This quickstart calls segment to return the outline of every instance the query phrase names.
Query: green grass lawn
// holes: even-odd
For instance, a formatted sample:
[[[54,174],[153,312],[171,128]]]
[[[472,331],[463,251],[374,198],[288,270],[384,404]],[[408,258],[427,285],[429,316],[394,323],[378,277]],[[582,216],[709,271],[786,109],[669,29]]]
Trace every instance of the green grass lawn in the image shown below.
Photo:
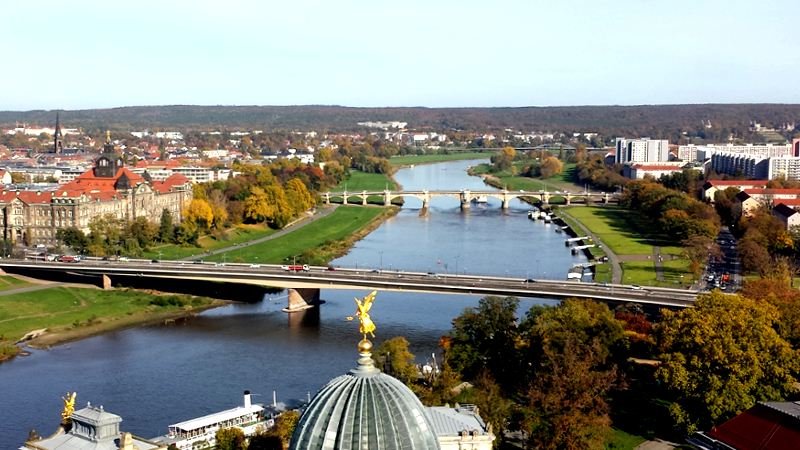
[[[232,262],[239,258],[249,263],[284,263],[287,257],[302,254],[305,250],[314,249],[337,240],[343,239],[365,225],[385,211],[381,208],[356,206],[340,206],[335,212],[325,217],[313,221],[305,226],[283,236],[268,241],[226,252],[225,261]],[[203,258],[209,261],[223,261],[223,255],[219,254]]]
[[[30,293],[21,293],[4,296],[0,306],[0,335],[4,335],[11,341],[16,341],[30,331],[37,329],[72,326],[85,326],[91,321],[95,321],[99,318],[121,318],[140,312],[157,312],[182,309],[178,305],[161,306],[151,305],[150,301],[158,297],[149,294],[130,290],[114,290],[108,291],[84,288],[55,287]],[[208,300],[195,299],[195,305],[206,304]],[[190,296],[179,296],[185,299],[191,304]]]
[[[34,286],[37,284],[27,282],[16,278],[11,276],[0,276],[0,292],[32,286]]]
[[[643,436],[633,435],[614,427],[612,436],[604,445],[605,449],[610,450],[632,450],[647,440]]]
[[[684,285],[691,284],[693,279],[691,271],[689,269],[689,259],[662,260],[662,267],[665,282],[657,281],[656,274],[655,261],[627,261],[622,263],[623,273],[623,284],[635,284],[645,286],[677,287]]]
[[[563,209],[576,219],[580,221],[584,226],[597,235],[612,252],[619,255],[653,254],[653,246],[641,235],[632,228],[630,224],[626,222],[622,215],[618,215],[616,211],[623,211],[619,208],[605,207],[572,207]],[[624,211],[627,216],[628,211]]]
[[[465,160],[480,159],[489,159],[494,152],[490,151],[483,153],[478,152],[443,154],[422,155],[404,156],[397,156],[389,159],[391,166],[415,165],[422,164],[439,162]]]
[[[271,235],[279,231],[268,227],[264,224],[259,224],[255,225],[244,225],[240,227],[229,230],[223,234],[224,238],[216,239],[211,236],[204,236],[198,240],[199,247],[193,246],[185,247],[176,244],[152,248],[150,251],[144,252],[143,258],[171,260],[172,259],[178,259],[231,246],[235,244],[239,244]],[[227,236],[227,241],[224,236]]]
[[[573,185],[578,181],[576,167],[576,163],[564,163],[563,166],[562,172],[544,180],[550,183],[565,184]]]
[[[396,186],[390,177],[384,174],[372,173],[367,173],[356,171],[352,171],[349,179],[342,181],[337,187],[331,188],[330,192],[343,192],[345,189],[349,192],[374,191],[383,191],[387,186],[387,182],[390,190],[396,189]]]

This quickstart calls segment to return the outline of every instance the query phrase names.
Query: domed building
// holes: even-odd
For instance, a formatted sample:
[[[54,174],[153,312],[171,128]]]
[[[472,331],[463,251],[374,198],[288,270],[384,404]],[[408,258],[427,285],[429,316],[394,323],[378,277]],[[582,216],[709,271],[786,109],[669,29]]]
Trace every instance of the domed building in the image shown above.
[[[426,408],[409,388],[397,379],[383,373],[375,367],[371,357],[372,343],[365,338],[374,328],[368,314],[375,293],[364,299],[364,305],[356,300],[359,306],[358,314],[364,339],[358,345],[360,356],[356,368],[345,374],[334,379],[318,392],[301,417],[296,427],[288,450],[440,450],[440,445],[433,428],[432,421]]]

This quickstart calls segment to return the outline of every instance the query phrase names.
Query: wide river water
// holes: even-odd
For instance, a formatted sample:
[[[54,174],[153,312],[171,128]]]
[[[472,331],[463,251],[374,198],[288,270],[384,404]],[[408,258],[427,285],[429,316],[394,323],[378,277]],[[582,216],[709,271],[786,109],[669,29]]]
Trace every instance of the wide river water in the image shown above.
[[[57,429],[63,404],[60,397],[77,390],[76,410],[85,407],[88,401],[124,418],[121,429],[147,439],[167,432],[168,425],[240,405],[246,388],[257,395],[253,402],[270,404],[275,390],[278,401],[293,405],[305,400],[331,379],[356,366],[358,325],[345,319],[355,314],[354,296],[364,297],[369,291],[323,290],[321,296],[326,302],[318,311],[291,318],[281,311],[286,298],[212,309],[177,324],[130,329],[44,350],[0,365],[0,449],[17,449],[33,429],[46,437]],[[408,197],[403,210],[355,245],[351,252],[331,264],[344,266],[392,269],[510,276],[565,279],[571,264],[585,261],[585,257],[571,255],[554,226],[528,220],[525,214],[531,207],[514,199],[506,212],[491,197],[487,205],[472,205],[472,210],[461,212],[457,199],[444,197],[431,200],[427,217],[419,217],[421,201]],[[376,349],[384,339],[405,335],[418,362],[429,360],[440,338],[450,329],[452,320],[465,308],[476,306],[480,297],[402,292],[378,292],[371,314],[377,328],[374,342]],[[480,160],[419,166],[399,171],[394,178],[407,190],[488,190],[480,178],[467,176],[466,169]],[[534,303],[550,301],[522,298],[519,317]]]

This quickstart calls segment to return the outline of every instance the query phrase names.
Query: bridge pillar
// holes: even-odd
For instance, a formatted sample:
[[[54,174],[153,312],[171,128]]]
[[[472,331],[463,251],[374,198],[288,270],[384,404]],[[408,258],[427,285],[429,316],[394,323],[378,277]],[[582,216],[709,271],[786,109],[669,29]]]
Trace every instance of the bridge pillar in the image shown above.
[[[505,193],[504,194],[502,200],[502,209],[504,210],[508,210],[510,198],[507,192]]]
[[[297,288],[299,289],[288,288],[288,306],[281,311],[288,313],[305,310],[317,306],[323,302],[320,299],[320,289],[312,288]]]
[[[541,199],[543,204],[549,204],[550,195],[546,192],[545,192],[541,194]]]
[[[606,204],[608,204],[609,200],[609,195],[606,193],[604,196],[603,202]]]
[[[367,196],[366,191],[362,191],[361,197],[362,199],[362,205],[365,206],[367,205]]]
[[[347,192],[345,190],[343,193],[343,204],[346,205],[348,204],[347,196]]]
[[[102,289],[107,290],[113,289],[111,280],[107,275],[103,274],[102,277]]]
[[[566,199],[566,204],[568,207],[571,203],[571,197],[568,193],[565,197]]]
[[[330,194],[331,193],[327,192],[325,194],[325,204],[330,204]]]
[[[426,200],[423,200],[423,209],[427,209],[429,204],[429,202],[426,198]]]
[[[460,206],[462,210],[470,210],[471,195],[469,190],[466,189],[461,191],[460,198]]]
[[[385,190],[383,196],[384,206],[390,206],[391,204],[390,196],[390,192],[389,190]]]

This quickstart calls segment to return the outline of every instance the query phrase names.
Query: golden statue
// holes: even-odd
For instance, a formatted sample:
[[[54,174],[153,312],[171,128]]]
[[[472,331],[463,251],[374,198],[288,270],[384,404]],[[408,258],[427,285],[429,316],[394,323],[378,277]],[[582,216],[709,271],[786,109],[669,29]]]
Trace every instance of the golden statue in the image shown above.
[[[363,302],[356,298],[357,308],[356,316],[360,322],[360,332],[364,337],[365,342],[366,340],[366,335],[369,334],[374,338],[373,332],[376,328],[368,313],[371,308],[377,292],[378,291],[374,291],[370,294],[363,298]],[[354,317],[346,317],[350,321],[354,320]]]
[[[106,142],[110,142],[110,130],[107,130],[106,135]]]
[[[76,392],[72,392],[71,397],[68,391],[67,394],[67,398],[61,397],[64,402],[64,409],[61,414],[62,415],[62,419],[66,422],[74,411],[75,400],[76,396]]]

